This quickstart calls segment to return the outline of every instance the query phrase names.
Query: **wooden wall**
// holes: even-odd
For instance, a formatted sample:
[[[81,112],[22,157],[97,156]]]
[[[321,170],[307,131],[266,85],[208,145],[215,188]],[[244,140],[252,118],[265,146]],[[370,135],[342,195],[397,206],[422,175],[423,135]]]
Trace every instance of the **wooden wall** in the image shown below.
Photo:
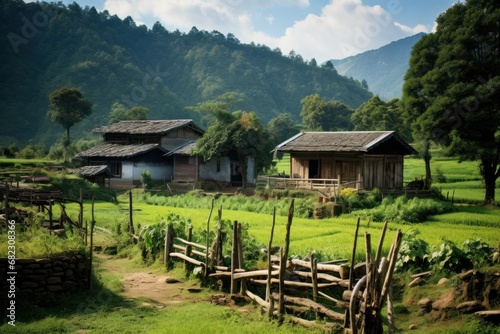
[[[381,189],[395,189],[403,187],[403,157],[396,155],[368,155],[357,153],[350,154],[342,153],[327,152],[327,153],[291,153],[290,174],[292,178],[301,178],[308,179],[312,178],[331,179],[336,179],[339,175],[342,182],[352,182],[357,181],[360,175],[363,181],[363,188],[368,189],[378,188]]]

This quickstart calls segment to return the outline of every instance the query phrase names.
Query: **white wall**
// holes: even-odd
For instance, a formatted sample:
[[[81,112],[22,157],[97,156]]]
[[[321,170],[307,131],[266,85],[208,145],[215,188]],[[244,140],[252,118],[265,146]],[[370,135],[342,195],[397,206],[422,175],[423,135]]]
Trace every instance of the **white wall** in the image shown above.
[[[217,172],[217,159],[213,159],[199,166],[199,174],[201,179],[206,179],[220,181],[225,181],[230,182],[230,165],[229,158],[225,157],[226,158],[220,158],[220,172]]]

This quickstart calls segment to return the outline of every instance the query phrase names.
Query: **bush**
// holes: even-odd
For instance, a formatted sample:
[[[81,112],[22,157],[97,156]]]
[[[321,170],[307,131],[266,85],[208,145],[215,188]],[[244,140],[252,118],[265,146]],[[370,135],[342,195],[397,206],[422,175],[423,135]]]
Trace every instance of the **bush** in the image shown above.
[[[420,271],[425,270],[429,267],[429,247],[428,243],[423,240],[418,238],[417,235],[421,233],[417,230],[411,230],[404,234],[403,238],[398,254],[397,258],[396,265],[397,270],[401,271],[412,270],[416,270]]]
[[[452,204],[438,200],[432,199],[424,199],[416,198],[409,199],[405,196],[401,196],[395,199],[389,197],[385,198],[380,206],[369,211],[367,214],[374,221],[382,221],[387,220],[402,223],[419,223],[425,221],[430,216],[454,211],[455,209]]]
[[[433,246],[431,255],[430,260],[431,265],[438,269],[442,269],[447,270],[458,273],[458,272],[472,268],[472,262],[467,258],[462,250],[457,247],[455,243],[447,239],[443,239],[443,243],[438,246]]]
[[[152,188],[152,176],[150,171],[148,170],[143,170],[141,173],[140,179],[144,190],[148,190]]]
[[[491,264],[493,259],[493,249],[489,247],[489,245],[481,240],[482,239],[478,238],[474,240],[465,240],[462,245],[462,250],[465,257],[470,261],[471,261],[474,267],[479,267]]]

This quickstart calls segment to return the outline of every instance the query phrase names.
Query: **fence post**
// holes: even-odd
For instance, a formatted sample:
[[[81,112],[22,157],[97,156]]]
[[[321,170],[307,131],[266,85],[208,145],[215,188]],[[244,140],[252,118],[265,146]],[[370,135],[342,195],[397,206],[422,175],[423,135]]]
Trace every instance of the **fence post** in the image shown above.
[[[166,232],[164,248],[164,264],[166,268],[170,259],[170,253],[173,243],[173,228],[171,224],[170,223],[167,227]]]
[[[232,295],[236,292],[235,285],[234,274],[237,264],[238,259],[237,252],[238,250],[237,239],[238,222],[234,220],[233,225],[232,247],[231,260],[231,277],[230,294]]]
[[[192,225],[189,225],[188,229],[188,233],[187,238],[188,242],[191,242],[192,240],[192,232],[193,228]],[[191,256],[192,246],[188,244],[186,245],[185,254],[188,258],[189,257]],[[189,265],[187,261],[184,261],[185,269],[187,272],[189,268]]]

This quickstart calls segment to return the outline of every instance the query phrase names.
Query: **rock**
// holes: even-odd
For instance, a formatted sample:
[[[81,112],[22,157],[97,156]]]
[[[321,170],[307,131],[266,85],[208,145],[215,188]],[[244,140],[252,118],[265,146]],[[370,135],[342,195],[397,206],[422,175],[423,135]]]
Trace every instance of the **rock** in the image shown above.
[[[408,284],[409,287],[414,287],[420,285],[422,283],[423,279],[419,277],[418,277],[413,280],[413,281]]]
[[[72,270],[71,269],[67,269],[65,273],[66,277],[72,277],[74,274]]]
[[[426,309],[431,307],[432,305],[432,300],[429,298],[422,298],[418,303],[418,304],[421,308],[425,308]]]
[[[168,277],[165,279],[165,283],[170,284],[180,283],[180,281],[174,278]]]
[[[500,310],[489,310],[487,311],[483,311],[475,312],[474,314],[478,317],[483,319],[483,320],[491,322],[495,324],[500,324]]]
[[[445,277],[441,278],[438,282],[437,285],[440,286],[447,284],[449,281],[449,279]]]
[[[476,270],[470,270],[466,272],[459,275],[460,279],[462,280],[466,280],[470,278],[471,276],[475,276],[476,274]]]
[[[414,324],[410,324],[408,328],[410,330],[416,330],[417,328],[418,327]]]
[[[58,284],[62,282],[61,278],[59,277],[50,277],[47,279],[47,283],[50,284]]]
[[[49,285],[48,288],[49,291],[54,292],[60,292],[64,290],[64,288],[60,285]]]

